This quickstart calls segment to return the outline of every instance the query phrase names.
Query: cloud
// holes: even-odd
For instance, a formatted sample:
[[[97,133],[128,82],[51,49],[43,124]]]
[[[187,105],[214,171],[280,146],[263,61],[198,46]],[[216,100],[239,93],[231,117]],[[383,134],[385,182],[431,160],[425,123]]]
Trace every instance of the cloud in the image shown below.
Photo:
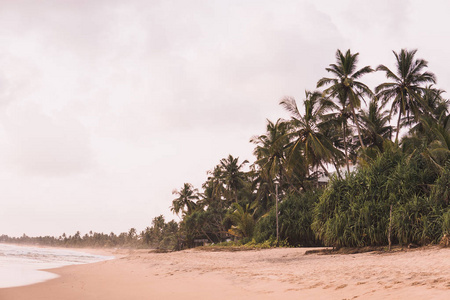
[[[11,164],[20,171],[26,174],[52,176],[65,176],[84,171],[92,166],[92,151],[90,147],[90,139],[89,134],[84,126],[79,122],[68,114],[63,113],[56,117],[49,117],[42,112],[39,106],[30,104],[25,107],[10,107],[3,117],[2,123],[6,134],[6,156]]]

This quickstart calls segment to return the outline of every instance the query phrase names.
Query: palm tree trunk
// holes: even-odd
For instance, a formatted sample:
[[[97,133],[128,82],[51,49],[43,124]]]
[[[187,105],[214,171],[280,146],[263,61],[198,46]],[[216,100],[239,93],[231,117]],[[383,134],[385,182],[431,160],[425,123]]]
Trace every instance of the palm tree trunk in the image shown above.
[[[353,120],[357,128],[359,140],[363,149],[365,149],[366,148],[364,144],[361,136],[361,132],[359,124],[357,120],[355,111],[353,105],[351,106],[352,108]]]
[[[279,168],[279,172],[278,177],[279,175],[278,181],[281,188],[282,185],[283,171],[281,165]]]
[[[347,146],[347,142],[346,140],[347,136],[346,129],[346,125],[347,124],[343,123],[343,127],[344,141],[344,149],[346,164],[347,170],[349,174],[350,172],[348,159]]]
[[[336,162],[334,160],[333,163],[334,165],[339,178],[343,179],[342,178],[342,177],[338,166]]]
[[[211,244],[215,243],[213,241],[205,231],[202,227],[202,231],[203,233],[211,243]]]
[[[278,211],[278,185],[276,185],[276,193],[275,197],[276,211],[276,245],[278,248],[279,244],[279,228]]]
[[[321,160],[320,162],[320,165],[324,171],[324,172],[327,177],[330,177],[330,174],[329,173],[323,164]]]
[[[398,140],[400,128],[401,112],[401,108],[399,111],[399,115],[397,123],[397,131],[396,136],[395,143],[398,144]]]
[[[391,251],[391,241],[392,225],[392,203],[390,206],[390,215],[389,222],[388,237],[389,251]]]

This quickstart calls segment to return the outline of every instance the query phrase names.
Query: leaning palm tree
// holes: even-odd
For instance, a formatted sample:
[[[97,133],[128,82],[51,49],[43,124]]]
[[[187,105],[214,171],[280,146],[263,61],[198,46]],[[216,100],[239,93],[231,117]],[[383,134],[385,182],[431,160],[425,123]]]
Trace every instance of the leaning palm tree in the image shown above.
[[[188,183],[184,183],[183,187],[179,190],[173,190],[172,194],[178,195],[178,197],[172,201],[171,211],[178,215],[181,212],[188,215],[192,213],[196,206],[195,201],[198,200],[198,190],[194,188],[192,184]]]
[[[312,92],[306,91],[306,98],[303,103],[306,112],[302,115],[297,106],[296,101],[292,98],[284,98],[280,103],[285,109],[291,113],[291,119],[290,121],[292,129],[289,135],[292,141],[290,148],[290,156],[301,151],[307,162],[312,168],[319,166],[323,169],[324,173],[328,176],[328,171],[324,164],[332,161],[333,156],[337,151],[333,146],[331,142],[323,133],[322,128],[324,125],[321,118],[324,113],[333,106],[332,102],[322,97],[320,92]]]
[[[352,116],[352,120],[358,131],[359,140],[362,148],[365,148],[361,135],[361,131],[356,114],[356,109],[360,108],[364,96],[369,96],[370,98],[373,94],[368,86],[357,80],[364,75],[374,71],[369,65],[357,70],[358,57],[359,53],[352,54],[349,49],[344,55],[340,50],[337,50],[336,55],[337,64],[330,64],[326,70],[334,75],[334,78],[323,78],[318,81],[317,88],[331,84],[331,86],[324,90],[324,95],[325,95],[331,98],[339,98],[346,101],[346,104],[350,109]]]
[[[416,50],[409,51],[403,48],[399,53],[393,52],[396,58],[396,68],[395,73],[383,65],[379,65],[377,69],[385,72],[386,77],[392,81],[383,83],[374,88],[377,96],[382,102],[383,106],[390,101],[392,101],[390,114],[398,112],[397,129],[395,141],[397,144],[401,125],[401,117],[405,115],[408,122],[412,114],[416,120],[420,117],[421,108],[426,107],[422,96],[425,91],[425,84],[436,83],[435,74],[424,71],[428,64],[426,60],[420,59],[415,59]]]

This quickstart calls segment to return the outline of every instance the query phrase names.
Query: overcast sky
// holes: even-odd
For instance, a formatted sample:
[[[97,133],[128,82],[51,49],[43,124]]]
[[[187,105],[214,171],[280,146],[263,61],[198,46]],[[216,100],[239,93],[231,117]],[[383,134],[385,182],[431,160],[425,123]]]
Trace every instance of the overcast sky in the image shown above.
[[[104,1],[72,0],[38,1],[2,0],[0,4],[0,234],[18,236],[25,233],[31,236],[94,231],[119,233],[133,227],[140,231],[150,225],[152,218],[161,214],[168,220],[177,218],[169,210],[173,197],[172,190],[189,182],[200,188],[210,170],[229,154],[253,161],[251,136],[265,133],[266,118],[273,120],[287,116],[278,104],[283,96],[292,96],[301,102],[305,89],[313,90],[318,79],[327,75],[324,68],[335,61],[335,50],[360,52],[360,66],[383,64],[394,67],[393,50],[418,48],[417,56],[428,60],[430,70],[436,74],[439,88],[450,89],[450,27],[447,20],[450,7],[447,1],[359,1],[244,1],[180,0]],[[385,79],[381,73],[363,78],[372,88]]]

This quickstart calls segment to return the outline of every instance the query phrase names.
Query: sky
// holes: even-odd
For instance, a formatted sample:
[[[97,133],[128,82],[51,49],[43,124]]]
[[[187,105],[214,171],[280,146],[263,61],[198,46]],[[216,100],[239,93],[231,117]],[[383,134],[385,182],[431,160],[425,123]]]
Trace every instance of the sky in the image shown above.
[[[335,61],[336,49],[359,52],[359,67],[383,65],[394,68],[393,50],[418,49],[417,57],[426,59],[438,79],[437,87],[450,90],[450,27],[447,20],[450,5],[448,1],[390,0],[368,1],[353,0],[329,1],[162,0],[95,0],[42,0],[0,0],[0,233],[18,237],[24,233],[30,236],[72,234],[79,230],[83,234],[89,231],[119,233],[134,227],[139,231],[150,225],[153,218],[162,214],[168,220],[180,220],[169,209],[174,196],[171,192],[188,182],[200,189],[210,170],[229,154],[253,162],[251,137],[265,133],[266,120],[290,117],[278,104],[286,95],[302,101],[306,90],[314,90],[318,79],[327,76],[326,67]],[[377,72],[361,79],[372,88],[386,79]]]

